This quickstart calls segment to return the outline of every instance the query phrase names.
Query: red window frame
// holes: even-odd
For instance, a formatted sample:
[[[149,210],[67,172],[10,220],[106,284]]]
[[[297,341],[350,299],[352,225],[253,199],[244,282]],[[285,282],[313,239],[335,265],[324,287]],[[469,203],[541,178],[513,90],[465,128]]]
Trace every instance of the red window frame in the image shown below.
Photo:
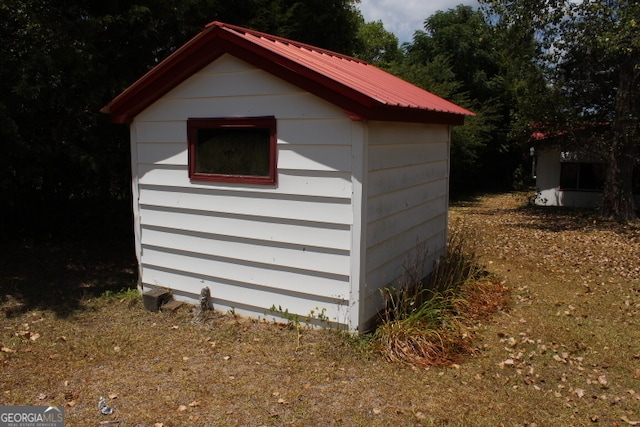
[[[277,147],[276,120],[274,116],[265,116],[263,117],[212,118],[188,118],[187,123],[188,149],[188,171],[190,180],[198,181],[237,183],[268,185],[275,185],[277,182]],[[197,172],[196,170],[198,151],[198,130],[203,129],[248,129],[246,128],[265,129],[269,130],[269,170],[268,175],[242,175],[207,173]]]

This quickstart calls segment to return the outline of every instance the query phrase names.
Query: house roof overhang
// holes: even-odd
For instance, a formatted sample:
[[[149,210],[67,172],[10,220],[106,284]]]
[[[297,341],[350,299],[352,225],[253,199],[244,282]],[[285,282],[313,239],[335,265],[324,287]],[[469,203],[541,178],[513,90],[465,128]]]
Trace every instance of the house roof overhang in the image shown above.
[[[295,85],[341,108],[353,120],[372,120],[429,123],[456,125],[463,124],[465,116],[476,115],[467,110],[358,59],[290,40],[247,29],[218,22],[211,22],[198,34],[149,71],[102,108],[101,112],[109,114],[112,121],[118,123],[131,123],[137,115],[192,75],[224,54],[229,54]]]

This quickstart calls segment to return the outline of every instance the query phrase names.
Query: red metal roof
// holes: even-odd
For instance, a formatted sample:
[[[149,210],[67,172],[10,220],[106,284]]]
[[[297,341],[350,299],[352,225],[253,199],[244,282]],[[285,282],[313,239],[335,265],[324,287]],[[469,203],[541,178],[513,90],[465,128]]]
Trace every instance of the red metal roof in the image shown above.
[[[102,112],[110,114],[111,120],[118,123],[130,123],[134,117],[190,76],[222,55],[228,53],[291,83],[340,107],[354,120],[376,120],[454,124],[462,124],[466,115],[475,115],[469,111],[360,60],[344,55],[283,38],[219,22],[212,22],[193,38],[130,86],[103,108]]]

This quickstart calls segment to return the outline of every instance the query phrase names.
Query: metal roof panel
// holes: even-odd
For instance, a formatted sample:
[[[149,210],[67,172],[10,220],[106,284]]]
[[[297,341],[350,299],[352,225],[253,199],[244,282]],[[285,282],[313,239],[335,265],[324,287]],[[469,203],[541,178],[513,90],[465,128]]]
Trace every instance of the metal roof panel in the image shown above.
[[[203,66],[225,53],[239,57],[303,88],[341,107],[353,117],[365,120],[386,120],[462,124],[464,116],[474,113],[418,87],[361,60],[299,42],[244,28],[215,21],[206,26],[201,32],[125,90],[100,111],[110,114],[114,122],[130,122],[136,115]]]

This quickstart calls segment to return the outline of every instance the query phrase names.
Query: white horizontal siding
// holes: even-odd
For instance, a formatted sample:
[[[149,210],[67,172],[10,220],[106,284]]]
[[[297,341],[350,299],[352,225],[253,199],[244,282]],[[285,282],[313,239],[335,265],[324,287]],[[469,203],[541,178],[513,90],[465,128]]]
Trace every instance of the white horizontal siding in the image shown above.
[[[425,124],[412,123],[384,122],[375,121],[370,123],[369,128],[371,136],[370,141],[370,145],[385,144],[394,144],[399,143],[406,144],[419,143],[421,144],[426,142],[433,143],[447,143],[449,136],[449,129],[447,125]]]
[[[185,120],[189,118],[226,117],[250,117],[275,115],[279,117],[302,119],[309,118],[341,118],[345,116],[341,110],[328,103],[319,102],[319,99],[308,93],[289,93],[285,94],[274,95],[235,97],[207,98],[171,99],[161,98],[135,118],[141,121],[164,121]]]
[[[369,175],[369,195],[372,197],[404,189],[411,186],[415,186],[418,183],[425,183],[442,180],[447,176],[448,170],[448,160],[442,160],[426,163],[416,164],[403,167],[396,167],[371,171]]]
[[[411,266],[403,265],[411,256],[415,255],[416,248],[424,244],[428,255],[436,254],[441,256],[442,243],[441,239],[443,231],[446,226],[446,213],[428,219],[417,225],[412,228],[408,228],[379,244],[374,246],[369,246],[367,254],[368,267],[368,271],[373,271],[383,266],[389,265],[398,266],[398,262],[402,263],[402,267],[413,267]],[[386,280],[393,280],[405,269],[403,268],[396,270],[396,276],[387,277]]]
[[[370,247],[377,245],[392,238],[408,229],[411,229],[434,217],[441,215],[447,211],[448,205],[448,199],[446,194],[408,209],[398,212],[392,220],[385,218],[370,222],[367,229],[367,242]]]
[[[207,277],[282,290],[315,295],[326,298],[345,298],[348,293],[348,277],[336,275],[322,274],[304,270],[279,267],[270,264],[254,263],[243,260],[205,255],[197,253],[147,246],[143,243],[143,282],[149,284],[155,284],[163,286],[177,287],[179,283],[171,284],[162,284],[154,276],[150,276],[147,268],[151,267],[155,269],[170,271],[177,273],[182,272],[198,277]],[[201,287],[191,288],[184,288],[181,285],[180,290],[197,294],[201,291]]]
[[[258,69],[246,68],[229,72],[224,71],[220,72],[214,66],[197,73],[164,96],[165,99],[188,99],[204,98],[249,96],[253,97],[269,95],[278,95],[283,93],[300,92],[303,91],[287,82],[276,78]],[[216,62],[223,61],[234,57],[228,56]]]
[[[410,144],[393,144],[372,146],[369,155],[369,170],[373,171],[392,168],[405,167],[412,165],[421,165],[441,161],[446,161],[448,158],[448,152],[446,144],[438,143],[427,143],[419,144],[414,143]]]
[[[186,168],[188,164],[188,158],[187,141],[174,143],[138,143],[137,147],[138,161],[140,165],[170,165],[183,166]]]
[[[141,205],[201,211],[254,216],[265,218],[303,220],[314,222],[337,224],[351,224],[352,218],[350,203],[342,199],[315,198],[288,196],[272,193],[255,193],[235,191],[211,190],[196,188],[169,189],[162,187],[148,187],[140,186],[139,201]]]
[[[448,191],[446,179],[428,182],[399,190],[368,198],[368,216],[369,222],[376,221],[382,218],[398,215],[404,211],[429,201],[434,200],[446,195]]]
[[[206,211],[191,211],[183,209],[167,209],[142,206],[140,214],[142,225],[152,227],[170,227],[175,230],[183,230],[190,233],[196,232],[263,241],[272,241],[277,243],[298,245],[302,246],[311,244],[316,247],[346,251],[350,249],[350,225],[335,225],[323,223],[315,223],[304,220],[295,221],[253,216],[244,216],[233,214],[223,214]]]
[[[338,171],[342,172],[351,170],[351,147],[347,146],[333,145],[324,144],[322,145],[303,145],[295,146],[291,145],[279,146],[278,153],[278,163],[279,169],[294,169],[318,171]]]
[[[144,227],[143,232],[145,245],[172,250],[197,253],[206,256],[214,256],[254,263],[268,264],[274,268],[284,267],[345,276],[349,275],[349,262],[348,251],[338,250],[330,250],[306,245],[297,245],[278,243],[271,240],[261,240],[232,237],[219,234],[213,234],[165,228],[158,228]]]
[[[317,197],[350,199],[352,191],[350,177],[347,173],[328,173],[309,171],[291,171],[279,171],[278,177],[277,190],[279,194]],[[235,184],[220,184],[205,182],[190,181],[188,177],[187,166],[164,166],[141,164],[139,168],[140,178],[140,184],[147,186],[166,187],[166,190],[179,190],[179,188],[196,188],[223,191],[228,188],[237,191],[264,193],[274,193],[273,187],[264,186],[239,186]]]
[[[153,122],[143,121],[137,116],[134,122],[138,144],[151,143],[172,143],[181,144],[186,151],[187,135],[187,122],[184,120]]]

